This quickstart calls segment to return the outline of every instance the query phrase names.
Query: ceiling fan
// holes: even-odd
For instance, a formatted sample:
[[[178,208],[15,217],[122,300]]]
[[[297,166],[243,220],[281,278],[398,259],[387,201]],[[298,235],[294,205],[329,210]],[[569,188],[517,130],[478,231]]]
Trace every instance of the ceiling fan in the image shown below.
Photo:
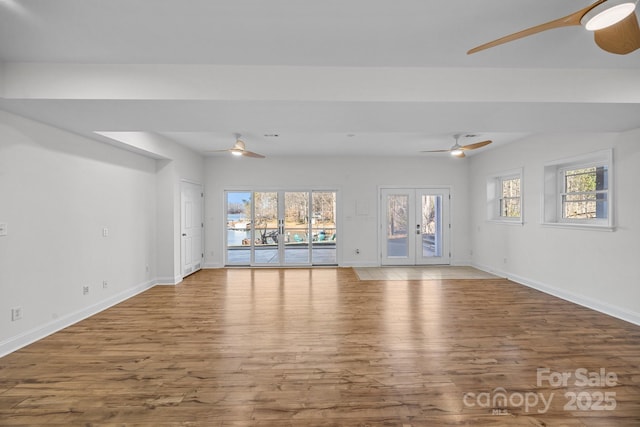
[[[493,142],[489,140],[461,146],[459,143],[460,134],[454,135],[455,140],[455,144],[451,148],[447,149],[436,150],[432,150],[420,151],[426,153],[428,152],[432,153],[437,152],[449,152],[452,156],[460,158],[466,157],[465,151],[477,149],[485,146]],[[476,135],[465,135],[465,137],[471,137]]]
[[[466,54],[470,54],[548,30],[568,26],[577,26],[584,25],[587,30],[594,32],[595,43],[602,49],[608,52],[622,55],[631,53],[640,47],[640,30],[635,11],[637,0],[599,0],[594,3],[567,16],[554,20],[511,34],[471,49]]]
[[[265,156],[251,151],[247,150],[244,142],[240,139],[241,135],[237,133],[235,135],[236,141],[233,147],[229,149],[221,150],[217,150],[207,151],[207,153],[222,152],[229,152],[235,156],[243,156],[257,158],[265,158]]]

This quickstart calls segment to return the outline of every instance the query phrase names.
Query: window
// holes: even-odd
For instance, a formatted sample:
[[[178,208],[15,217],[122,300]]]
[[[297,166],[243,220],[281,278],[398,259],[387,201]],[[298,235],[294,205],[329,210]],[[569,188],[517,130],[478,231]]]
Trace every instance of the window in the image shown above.
[[[518,175],[517,177],[501,178],[500,217],[507,218],[520,218],[521,214],[521,195],[520,191],[521,179]]]
[[[612,228],[613,224],[612,217],[611,188],[612,166],[612,149],[550,163],[545,166],[544,224],[557,225]]]
[[[562,218],[572,220],[593,219],[597,218],[602,219],[607,219],[608,167],[605,165],[574,169],[574,168],[563,170],[561,176],[561,193],[562,203],[561,212]]]
[[[494,221],[499,221],[517,223],[522,223],[522,180],[522,169],[519,169],[493,175],[487,178],[487,197],[488,219]]]

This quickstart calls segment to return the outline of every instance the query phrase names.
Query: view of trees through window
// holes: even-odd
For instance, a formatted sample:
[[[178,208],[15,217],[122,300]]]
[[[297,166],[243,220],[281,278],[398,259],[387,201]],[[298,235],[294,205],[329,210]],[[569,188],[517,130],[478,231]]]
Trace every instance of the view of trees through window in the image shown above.
[[[510,218],[519,218],[521,215],[521,181],[519,177],[510,178],[502,179],[501,184],[500,211],[500,216]]]
[[[407,236],[408,230],[408,210],[409,198],[405,195],[401,194],[390,196],[387,206],[388,213],[387,234],[389,236],[402,238]]]
[[[582,219],[607,218],[607,212],[608,168],[605,166],[595,166],[593,167],[565,170],[563,174],[562,212],[563,218],[570,219]]]
[[[227,209],[226,263],[238,265],[257,264],[287,265],[292,264],[336,264],[337,223],[337,191],[279,191],[226,191]]]
[[[422,195],[422,233],[432,236],[436,235],[437,229],[437,212],[438,196],[430,195]]]
[[[294,228],[311,223],[314,233],[330,234],[326,237],[330,239],[336,230],[336,192],[313,191],[309,199],[310,192],[286,192],[285,208],[284,217],[286,226]],[[278,192],[257,192],[248,194],[240,201],[229,201],[227,215],[242,217],[245,222],[251,217],[251,203],[254,203],[254,218],[251,226],[257,230],[263,243],[268,243],[267,236],[278,228]],[[311,215],[310,219],[309,202],[312,204]]]

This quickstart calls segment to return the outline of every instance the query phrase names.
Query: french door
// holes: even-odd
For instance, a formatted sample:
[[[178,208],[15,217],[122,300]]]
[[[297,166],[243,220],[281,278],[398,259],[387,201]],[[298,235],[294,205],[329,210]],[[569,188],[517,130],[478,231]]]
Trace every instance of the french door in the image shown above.
[[[419,189],[409,188],[383,188],[381,192],[381,265],[409,265],[450,264],[449,237],[450,224],[449,219],[449,211],[450,193],[448,188],[423,188]]]
[[[276,266],[307,265],[324,264],[328,265],[337,264],[336,191],[226,191],[227,228],[225,254],[226,252],[226,265]]]

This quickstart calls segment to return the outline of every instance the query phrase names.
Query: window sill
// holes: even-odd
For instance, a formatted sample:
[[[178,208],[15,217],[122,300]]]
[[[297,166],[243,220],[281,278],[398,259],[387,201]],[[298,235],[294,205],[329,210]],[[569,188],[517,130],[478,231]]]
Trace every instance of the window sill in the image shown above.
[[[615,227],[610,225],[587,224],[558,222],[545,222],[540,225],[547,227],[555,228],[574,229],[586,230],[597,231],[611,232],[615,231]]]

